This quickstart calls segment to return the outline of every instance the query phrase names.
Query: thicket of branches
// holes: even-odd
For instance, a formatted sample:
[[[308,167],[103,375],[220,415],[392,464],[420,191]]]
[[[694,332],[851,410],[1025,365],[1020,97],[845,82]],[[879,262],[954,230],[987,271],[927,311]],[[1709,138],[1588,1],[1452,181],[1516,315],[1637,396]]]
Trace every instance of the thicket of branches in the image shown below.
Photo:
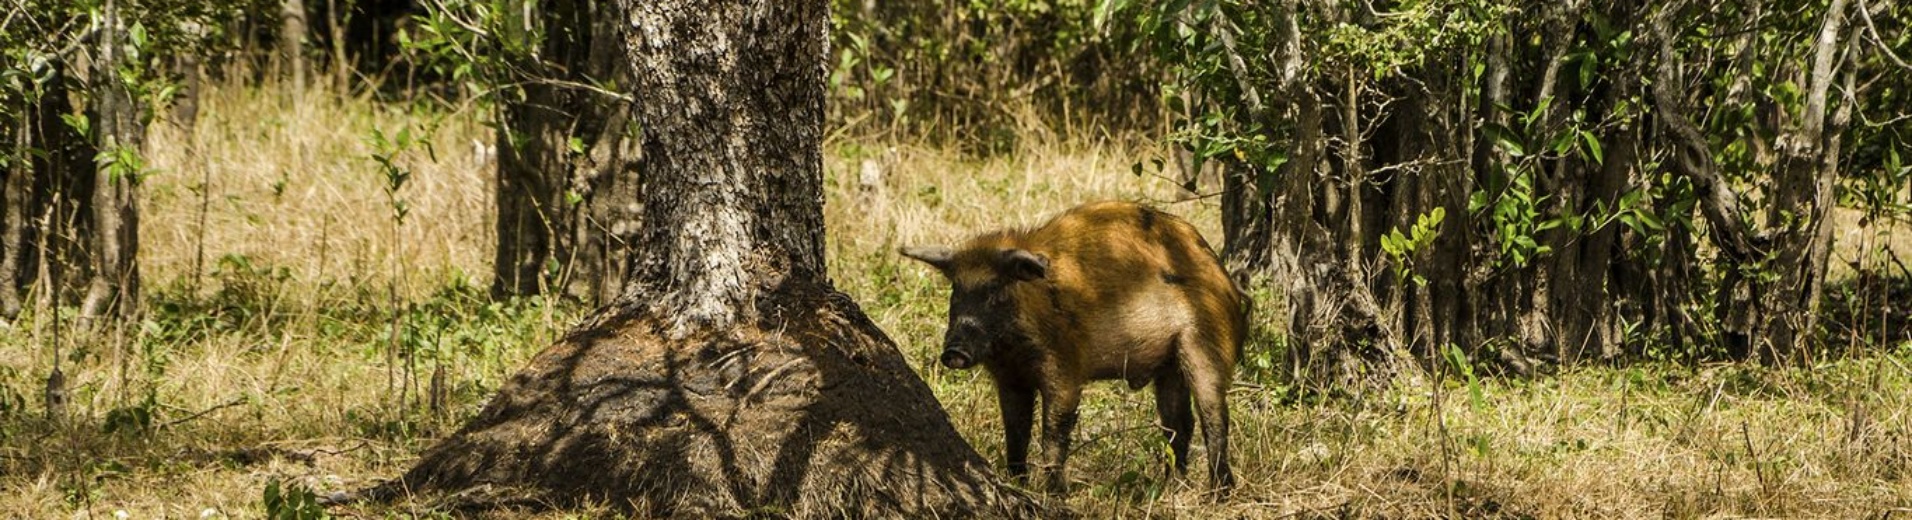
[[[1143,26],[1146,48],[1173,72],[1164,98],[1178,114],[1170,140],[1223,167],[1228,256],[1243,275],[1266,275],[1293,308],[1288,324],[1289,367],[1301,380],[1342,383],[1387,374],[1404,360],[1482,361],[1521,373],[1556,363],[1655,356],[1807,363],[1842,354],[1843,342],[1825,341],[1832,230],[1842,222],[1906,221],[1908,169],[1899,160],[1909,126],[1903,98],[1912,34],[1903,23],[1911,13],[1897,3],[1854,1],[1707,2],[1536,2],[1457,0],[1374,3],[1290,2],[1107,2],[1115,24]],[[1866,343],[1892,345],[1904,330],[1883,330]]]

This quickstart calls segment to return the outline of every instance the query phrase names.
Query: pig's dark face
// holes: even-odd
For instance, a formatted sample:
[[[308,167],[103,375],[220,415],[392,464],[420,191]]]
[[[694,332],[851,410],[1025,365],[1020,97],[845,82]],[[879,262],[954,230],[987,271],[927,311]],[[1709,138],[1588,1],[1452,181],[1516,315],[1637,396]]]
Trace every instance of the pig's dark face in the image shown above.
[[[937,267],[952,283],[948,323],[943,351],[938,361],[952,369],[968,369],[985,361],[993,354],[996,346],[1018,334],[1019,310],[1014,290],[1017,285],[1046,277],[1048,265],[1045,258],[1021,249],[964,250],[955,252],[945,248],[905,248],[903,254]]]
[[[956,369],[967,369],[988,358],[994,345],[1013,331],[1016,321],[1016,304],[1008,284],[1000,280],[991,280],[971,287],[958,286],[953,289],[949,305],[949,319],[943,351],[939,359],[944,366]]]

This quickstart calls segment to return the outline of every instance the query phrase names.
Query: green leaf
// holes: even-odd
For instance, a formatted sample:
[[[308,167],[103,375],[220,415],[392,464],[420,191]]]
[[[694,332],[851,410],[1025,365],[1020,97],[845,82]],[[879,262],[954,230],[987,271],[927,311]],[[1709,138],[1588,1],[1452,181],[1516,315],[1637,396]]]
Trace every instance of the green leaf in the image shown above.
[[[91,137],[90,126],[90,120],[83,114],[78,114],[64,113],[59,116],[65,124],[79,134],[83,136]]]
[[[1490,205],[1490,201],[1489,194],[1485,191],[1476,191],[1469,196],[1467,211],[1472,214],[1476,214]]]
[[[1530,125],[1540,120],[1549,109],[1554,98],[1551,95],[1540,100],[1533,109],[1533,110],[1524,116],[1523,121]]]
[[[1654,216],[1650,212],[1640,211],[1636,213],[1639,223],[1654,231],[1661,231],[1665,229],[1663,224]]]
[[[1104,0],[1097,2],[1093,15],[1093,25],[1096,30],[1101,31],[1106,31],[1108,26],[1108,22],[1114,14],[1123,10],[1127,4],[1127,0]]]
[[[575,154],[581,155],[585,153],[584,144],[580,138],[574,136],[567,139],[567,145],[570,151]]]
[[[147,38],[147,32],[143,24],[139,22],[135,22],[128,28],[129,37],[135,48],[140,49],[147,48],[148,39]]]
[[[1591,84],[1596,76],[1597,67],[1596,66],[1598,61],[1595,55],[1590,52],[1582,55],[1578,69],[1579,83],[1582,89],[1588,88]]]
[[[1638,207],[1645,191],[1636,189],[1624,193],[1615,209],[1617,211],[1623,211],[1632,209]]]
[[[1484,123],[1483,130],[1491,140],[1505,152],[1514,157],[1521,157],[1526,155],[1525,147],[1521,142],[1519,137],[1506,127],[1493,123]]]
[[[1263,162],[1263,168],[1269,171],[1276,171],[1287,163],[1290,159],[1287,154],[1279,151],[1270,151],[1266,156]]]
[[[1564,156],[1571,151],[1576,143],[1577,137],[1574,133],[1566,132],[1559,134],[1549,143],[1548,148],[1552,153],[1558,156]]]
[[[1587,147],[1587,151],[1591,156],[1596,164],[1604,164],[1604,157],[1603,150],[1597,137],[1590,132],[1582,130],[1580,134]]]

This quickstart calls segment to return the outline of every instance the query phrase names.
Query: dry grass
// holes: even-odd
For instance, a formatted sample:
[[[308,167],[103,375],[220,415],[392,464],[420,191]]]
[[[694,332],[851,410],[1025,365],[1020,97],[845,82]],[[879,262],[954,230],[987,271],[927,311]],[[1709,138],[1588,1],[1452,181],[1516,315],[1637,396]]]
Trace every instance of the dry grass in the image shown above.
[[[209,91],[196,132],[188,137],[169,124],[157,126],[150,161],[161,169],[147,189],[142,256],[144,274],[161,281],[190,276],[203,240],[206,269],[216,268],[221,255],[243,255],[263,264],[290,269],[293,280],[308,282],[335,280],[381,285],[393,277],[393,259],[403,259],[407,295],[433,289],[448,276],[482,277],[487,272],[493,243],[490,164],[473,150],[472,142],[491,143],[492,133],[475,122],[471,113],[409,114],[405,106],[384,106],[315,91],[296,101],[279,90],[228,88]],[[384,178],[370,157],[376,150],[368,141],[374,129],[391,136],[407,129],[416,134],[432,132],[432,149],[416,148],[401,155],[400,164],[414,171],[399,195],[411,211],[395,237]],[[209,199],[202,234],[199,219],[202,181],[209,181]]]
[[[50,319],[30,319],[0,343],[0,400],[13,410],[0,421],[0,515],[22,518],[109,516],[124,509],[132,518],[261,517],[260,491],[274,478],[299,482],[323,492],[351,488],[401,472],[424,445],[475,409],[504,376],[574,319],[578,310],[527,302],[494,306],[477,297],[488,269],[490,180],[468,143],[489,134],[469,113],[444,117],[434,136],[438,153],[405,155],[416,176],[403,193],[414,209],[394,241],[380,180],[362,138],[373,128],[429,127],[428,117],[311,92],[299,103],[257,89],[227,88],[209,92],[191,148],[178,133],[159,132],[152,162],[164,170],[147,184],[144,264],[158,307],[144,333],[63,343],[75,401],[67,421],[41,420],[39,393],[53,345]],[[1165,446],[1153,428],[1152,397],[1107,383],[1089,390],[1071,468],[1078,485],[1068,502],[1091,517],[1799,517],[1850,518],[1912,513],[1912,344],[1885,355],[1790,372],[1742,366],[1586,368],[1534,381],[1438,382],[1407,375],[1390,389],[1353,399],[1291,402],[1274,382],[1246,376],[1233,395],[1235,461],[1242,488],[1227,504],[1204,501],[1201,477],[1164,480]],[[938,276],[895,255],[900,245],[951,242],[983,229],[1031,224],[1078,202],[1109,198],[1153,201],[1219,238],[1214,200],[1187,201],[1172,183],[1129,171],[1148,149],[1111,143],[1027,142],[1011,157],[979,159],[903,144],[841,138],[828,146],[828,223],[833,278],[897,341],[972,443],[990,459],[1000,459],[1001,427],[986,377],[943,369],[933,362],[946,293]],[[400,300],[422,306],[405,323],[422,338],[421,366],[444,360],[456,405],[444,418],[390,396],[384,352],[392,306],[384,291],[397,280]],[[157,403],[152,431],[101,433],[109,411],[136,406],[150,390]],[[211,175],[211,200],[203,234],[197,225],[200,175]],[[207,256],[203,288],[189,286],[201,237]],[[1266,337],[1250,345],[1251,355],[1275,355]],[[246,262],[214,262],[231,253]]]

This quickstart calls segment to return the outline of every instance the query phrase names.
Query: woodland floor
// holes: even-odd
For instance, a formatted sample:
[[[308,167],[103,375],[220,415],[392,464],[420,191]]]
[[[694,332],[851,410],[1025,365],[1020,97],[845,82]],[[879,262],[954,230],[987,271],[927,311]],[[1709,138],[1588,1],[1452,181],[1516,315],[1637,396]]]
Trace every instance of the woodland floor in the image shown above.
[[[150,289],[147,318],[135,328],[86,334],[42,309],[0,333],[0,518],[250,518],[263,516],[268,487],[292,496],[354,489],[402,473],[430,443],[470,417],[510,373],[574,322],[585,309],[539,301],[491,302],[485,296],[490,252],[488,130],[477,121],[478,108],[432,116],[316,93],[296,102],[257,89],[224,88],[207,93],[196,134],[157,129],[149,161],[160,170],[145,185],[142,262]],[[1411,373],[1370,394],[1319,401],[1293,398],[1274,372],[1282,351],[1274,315],[1262,313],[1231,397],[1238,492],[1225,503],[1207,503],[1200,479],[1163,479],[1166,446],[1154,429],[1151,394],[1098,384],[1087,393],[1071,468],[1076,488],[1066,503],[1089,517],[1469,517],[1547,518],[1886,517],[1912,514],[1912,338],[1905,337],[1904,278],[1895,284],[1851,285],[1848,341],[1863,341],[1855,329],[1885,328],[1895,339],[1866,353],[1801,369],[1663,362],[1575,368],[1537,379],[1434,380]],[[1154,148],[1114,142],[1032,138],[1004,157],[984,158],[875,139],[836,138],[827,144],[829,249],[832,277],[897,342],[975,448],[1000,465],[1000,431],[993,391],[981,373],[944,370],[934,362],[947,293],[939,277],[895,255],[896,246],[948,242],[984,229],[1034,223],[1066,207],[1097,199],[1144,200],[1191,219],[1213,240],[1219,237],[1216,199],[1188,197],[1173,181],[1130,168],[1155,156]],[[1847,214],[1837,238],[1842,280],[1858,279],[1852,266],[1889,271],[1891,254],[1912,258],[1912,227],[1864,226]],[[373,129],[427,134],[434,146],[400,153],[415,177],[399,193],[411,215],[396,226],[366,139]],[[47,420],[40,395],[57,357],[73,396],[63,419]],[[441,366],[445,406],[431,408],[432,373]],[[415,504],[385,512],[397,516],[445,514]],[[593,516],[589,509],[548,513],[551,517]]]

